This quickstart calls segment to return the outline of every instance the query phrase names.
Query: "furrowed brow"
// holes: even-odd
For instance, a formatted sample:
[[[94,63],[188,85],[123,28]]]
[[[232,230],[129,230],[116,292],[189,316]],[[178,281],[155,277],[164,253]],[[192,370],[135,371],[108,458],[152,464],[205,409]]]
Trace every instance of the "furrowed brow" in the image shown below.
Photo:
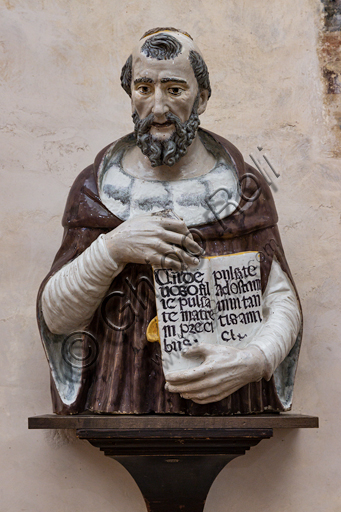
[[[154,83],[154,79],[153,81],[150,77],[141,77],[134,80],[134,85],[141,83]]]
[[[187,84],[187,81],[183,79],[175,78],[169,77],[171,78],[166,77],[161,79],[161,83],[165,83],[172,82],[176,83]]]

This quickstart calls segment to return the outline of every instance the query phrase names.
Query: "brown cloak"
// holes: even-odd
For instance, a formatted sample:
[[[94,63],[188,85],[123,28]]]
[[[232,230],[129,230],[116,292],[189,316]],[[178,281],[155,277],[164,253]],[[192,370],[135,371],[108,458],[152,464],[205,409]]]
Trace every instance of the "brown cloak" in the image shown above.
[[[102,305],[96,312],[86,331],[71,336],[55,335],[49,331],[44,321],[40,305],[41,295],[47,280],[63,266],[78,256],[101,234],[116,228],[122,221],[110,212],[100,200],[97,182],[98,169],[101,162],[110,160],[114,144],[103,149],[96,158],[94,164],[86,168],[76,179],[69,194],[63,219],[64,237],[49,274],[42,283],[38,297],[38,323],[51,371],[51,389],[54,412],[61,414],[73,414],[88,410],[103,413],[181,413],[193,415],[212,415],[243,414],[267,411],[282,411],[290,409],[302,329],[293,348],[277,369],[269,382],[264,380],[247,385],[223,400],[212,404],[200,405],[164,390],[164,378],[159,344],[147,342],[146,330],[149,323],[156,314],[151,269],[149,265],[128,264],[114,280]],[[206,244],[206,255],[227,254],[246,251],[260,251],[262,290],[264,293],[274,256],[293,283],[285,257],[277,226],[278,217],[270,190],[263,177],[254,169],[244,162],[241,154],[231,143],[216,135],[200,129],[201,140],[213,137],[237,173],[242,193],[241,201],[236,211],[227,218],[195,228]],[[77,339],[82,342],[81,354],[77,356]],[[133,140],[133,134],[120,140],[126,142]]]

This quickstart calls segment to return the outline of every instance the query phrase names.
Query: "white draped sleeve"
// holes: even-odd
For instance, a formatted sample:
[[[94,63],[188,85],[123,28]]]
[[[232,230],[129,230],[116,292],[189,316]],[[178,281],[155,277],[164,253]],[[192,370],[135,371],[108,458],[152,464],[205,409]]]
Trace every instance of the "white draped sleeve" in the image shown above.
[[[68,334],[77,330],[81,330],[87,326],[107,291],[114,277],[122,271],[124,265],[119,266],[110,256],[104,239],[104,235],[100,235],[81,255],[63,267],[48,280],[42,296],[42,311],[47,326],[53,334]]]
[[[263,323],[248,347],[256,346],[261,350],[265,357],[266,361],[265,378],[269,380],[278,366],[285,358],[295,343],[301,326],[301,313],[296,294],[289,279],[274,258],[272,265],[266,289],[263,296]]]

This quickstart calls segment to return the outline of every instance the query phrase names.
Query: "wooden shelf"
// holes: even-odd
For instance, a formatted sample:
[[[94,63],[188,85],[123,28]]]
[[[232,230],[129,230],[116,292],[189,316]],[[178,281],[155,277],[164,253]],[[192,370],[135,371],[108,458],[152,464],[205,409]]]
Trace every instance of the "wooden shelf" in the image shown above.
[[[160,428],[176,429],[197,428],[262,428],[318,428],[318,417],[286,413],[279,414],[268,414],[209,417],[205,416],[163,415],[107,415],[101,414],[60,415],[50,414],[31,417],[28,420],[29,429],[74,429],[83,428],[87,429],[91,428],[100,429],[126,429],[137,428],[141,429]]]

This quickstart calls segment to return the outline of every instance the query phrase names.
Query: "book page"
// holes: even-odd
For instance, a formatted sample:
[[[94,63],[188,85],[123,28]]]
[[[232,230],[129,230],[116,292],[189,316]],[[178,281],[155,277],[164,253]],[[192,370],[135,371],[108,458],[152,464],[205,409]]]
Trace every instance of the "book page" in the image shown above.
[[[242,348],[248,344],[262,323],[262,301],[261,282],[260,263],[257,256],[258,252],[247,252],[209,258],[212,275],[212,295],[214,295],[218,335],[218,344],[229,345]]]
[[[158,322],[163,364],[163,369],[166,376],[168,372],[188,369],[197,366],[203,361],[199,358],[185,358],[181,356],[185,349],[200,343],[217,343],[216,320],[212,298],[214,294],[212,287],[210,265],[210,259],[203,258],[198,268],[191,270],[178,272],[170,270],[154,269],[154,276]]]
[[[262,301],[260,263],[257,258],[258,252],[246,252],[222,256],[202,258],[200,264],[196,269],[180,272],[158,269],[154,269],[154,278],[159,332],[162,356],[163,368],[165,375],[173,371],[180,371],[198,366],[203,361],[199,358],[186,358],[181,356],[187,348],[201,343],[227,345],[243,348],[249,343],[262,322]]]

